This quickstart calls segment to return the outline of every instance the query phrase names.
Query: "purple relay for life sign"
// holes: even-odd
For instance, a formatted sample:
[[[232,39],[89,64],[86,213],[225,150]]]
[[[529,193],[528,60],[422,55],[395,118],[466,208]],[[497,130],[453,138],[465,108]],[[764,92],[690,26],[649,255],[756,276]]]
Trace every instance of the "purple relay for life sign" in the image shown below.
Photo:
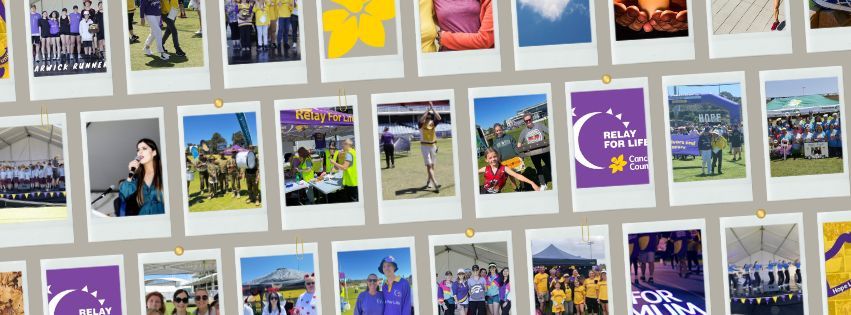
[[[644,92],[642,88],[580,92],[571,93],[574,153],[577,188],[591,188],[649,184],[649,163],[645,117]]]
[[[50,315],[122,315],[121,284],[119,266],[105,266],[101,267],[94,267],[63,269],[54,269],[46,271],[48,307]]]

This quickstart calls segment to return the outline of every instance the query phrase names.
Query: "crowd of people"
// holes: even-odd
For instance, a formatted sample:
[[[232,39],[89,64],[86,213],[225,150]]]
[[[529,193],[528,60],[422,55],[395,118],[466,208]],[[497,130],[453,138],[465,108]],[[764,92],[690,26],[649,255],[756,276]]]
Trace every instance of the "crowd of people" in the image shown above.
[[[671,127],[671,135],[683,135],[698,136],[697,146],[701,161],[701,176],[719,175],[723,174],[723,154],[726,149],[731,156],[730,162],[741,160],[743,157],[744,136],[741,125],[719,124],[706,124],[702,126],[692,124],[685,126]],[[685,155],[674,155],[673,159],[686,160],[691,156]]]
[[[253,46],[258,53],[273,50],[279,54],[283,52],[285,58],[289,58],[290,50],[297,48],[299,27],[299,0],[225,0],[225,14],[230,34],[228,46],[236,53],[250,54]]]
[[[728,277],[730,288],[730,297],[758,297],[767,292],[781,293],[794,292],[800,291],[802,282],[800,261],[796,259],[795,261],[781,260],[770,260],[767,265],[763,265],[759,261],[755,261],[751,264],[746,262],[744,265],[728,264]],[[794,267],[794,273],[789,272]]]
[[[264,294],[261,292],[252,292],[250,296],[244,297],[242,306],[241,315],[314,315],[318,314],[318,310],[321,306],[318,297],[315,297],[316,289],[316,285],[315,274],[307,274],[304,278],[305,291],[294,300],[286,300],[279,292],[273,288]]]
[[[63,190],[65,186],[65,171],[63,161],[56,156],[53,159],[41,161],[13,162],[0,162],[0,193],[25,193],[37,191],[48,191]]]
[[[45,63],[49,61],[101,61],[105,59],[105,49],[106,49],[103,2],[99,1],[96,9],[92,5],[92,1],[87,0],[82,2],[82,9],[77,5],[72,5],[70,13],[68,8],[63,8],[50,11],[46,10],[39,12],[36,4],[30,5],[30,22],[33,60],[38,63]]]
[[[549,268],[542,266],[536,266],[533,271],[533,283],[536,296],[535,305],[539,315],[549,314],[560,315],[582,315],[586,314],[603,315],[609,315],[607,273],[603,266],[597,265],[589,268],[587,276],[583,277],[575,266],[556,266]]]
[[[166,303],[163,294],[159,292],[153,292],[147,293],[145,297],[146,315],[187,315],[191,314],[198,315],[218,315],[223,313],[219,305],[219,294],[210,297],[208,291],[202,287],[194,290],[195,311],[190,313],[189,309],[190,296],[189,292],[183,289],[179,289],[174,292],[172,300],[173,306],[173,311],[169,314],[166,313]]]
[[[512,305],[510,297],[511,285],[508,267],[500,268],[494,263],[490,263],[487,268],[481,268],[477,265],[473,265],[470,269],[459,268],[453,277],[452,271],[445,271],[443,280],[437,282],[437,302],[440,315],[509,315]]]
[[[242,194],[241,179],[246,181],[248,198],[246,202],[255,204],[255,206],[260,206],[261,200],[259,167],[260,163],[260,159],[255,146],[249,146],[248,150],[255,154],[255,163],[245,168],[240,168],[237,163],[236,158],[238,152],[234,152],[229,156],[223,153],[217,154],[200,154],[197,160],[192,160],[187,152],[186,161],[187,169],[191,172],[197,172],[199,177],[200,191],[202,195],[206,194],[208,199],[212,199],[218,197],[224,197],[230,194],[234,198],[241,198]],[[187,177],[187,190],[191,182]]]
[[[768,132],[771,159],[804,158],[842,158],[842,134],[839,116],[839,112],[819,113],[790,115],[769,119]],[[828,151],[823,153],[818,150],[809,155],[804,151],[806,143],[827,143]]]
[[[532,190],[537,191],[548,189],[547,183],[551,181],[551,160],[549,150],[533,150],[529,152],[522,152],[523,146],[546,144],[549,140],[548,126],[534,122],[532,116],[528,114],[524,116],[524,124],[519,135],[519,140],[506,133],[504,126],[498,123],[493,126],[494,137],[491,141],[491,145],[484,153],[486,165],[478,170],[483,176],[482,185],[479,193],[486,194],[500,193],[509,179],[513,182],[516,191]],[[511,167],[513,159],[529,157],[534,165],[536,182],[517,172],[522,170]],[[519,182],[526,184],[528,188],[523,187]]]

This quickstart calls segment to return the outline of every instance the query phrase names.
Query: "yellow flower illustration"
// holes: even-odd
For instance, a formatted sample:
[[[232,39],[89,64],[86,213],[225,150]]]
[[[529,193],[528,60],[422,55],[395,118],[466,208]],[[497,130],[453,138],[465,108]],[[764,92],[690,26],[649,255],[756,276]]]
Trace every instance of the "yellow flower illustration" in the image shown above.
[[[620,156],[616,157],[612,157],[611,160],[612,164],[608,167],[613,171],[610,173],[614,174],[618,172],[623,172],[623,167],[627,164],[624,160],[624,157],[622,153]]]
[[[348,53],[356,44],[358,40],[371,47],[385,47],[385,31],[383,22],[395,17],[394,0],[332,0],[343,8],[327,10],[323,12],[323,28],[325,32],[330,32],[328,51],[328,58],[339,58]]]

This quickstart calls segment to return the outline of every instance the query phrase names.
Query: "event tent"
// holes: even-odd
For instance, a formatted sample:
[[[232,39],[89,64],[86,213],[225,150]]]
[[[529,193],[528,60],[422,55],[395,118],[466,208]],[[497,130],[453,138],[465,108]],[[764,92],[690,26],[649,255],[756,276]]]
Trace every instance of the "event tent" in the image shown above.
[[[39,126],[26,126],[18,127],[0,128],[0,161],[35,161],[51,159],[57,156],[61,157],[63,154],[63,147],[62,128],[52,125],[43,127]]]
[[[793,261],[800,257],[800,246],[798,236],[797,224],[784,224],[782,225],[759,226],[728,228],[726,231],[727,251],[728,263],[739,265],[750,264],[757,260],[764,265],[773,260],[778,260]]]
[[[483,244],[447,245],[435,246],[435,265],[437,272],[441,275],[446,271],[451,271],[454,275],[458,268],[470,269],[474,264],[486,269],[488,264],[492,262],[497,264],[500,269],[508,266],[507,247],[506,243],[482,243]]]
[[[293,110],[283,110],[280,112],[281,122],[281,134],[283,142],[293,142],[302,140],[311,139],[316,132],[323,133],[327,136],[346,135],[352,135],[354,132],[354,122],[353,115],[328,109],[314,108],[315,109]],[[301,114],[306,111],[310,111],[310,115]],[[315,118],[316,119],[306,119],[306,117]],[[335,117],[331,120],[327,117]]]
[[[550,266],[592,266],[597,264],[597,259],[586,259],[566,252],[558,248],[555,245],[551,244],[543,250],[533,255],[533,265],[537,266],[541,265]]]
[[[197,260],[193,261],[184,261],[164,263],[144,264],[144,275],[148,276],[153,275],[170,276],[187,275],[191,275],[192,279],[187,283],[175,283],[175,285],[190,286],[196,290],[202,288],[207,289],[211,295],[215,295],[218,291],[217,264],[215,260]],[[162,279],[170,279],[170,277],[163,277]]]
[[[803,114],[829,112],[838,112],[840,105],[838,99],[836,99],[822,95],[805,95],[807,96],[785,97],[770,99],[766,105],[767,113],[769,118],[783,116],[790,114],[795,114],[799,113]]]
[[[677,95],[669,97],[669,107],[676,113],[676,106],[685,105],[711,105],[723,108],[729,113],[731,123],[735,125],[741,122],[741,113],[742,115],[741,105],[723,97],[712,94],[699,94],[695,95]]]

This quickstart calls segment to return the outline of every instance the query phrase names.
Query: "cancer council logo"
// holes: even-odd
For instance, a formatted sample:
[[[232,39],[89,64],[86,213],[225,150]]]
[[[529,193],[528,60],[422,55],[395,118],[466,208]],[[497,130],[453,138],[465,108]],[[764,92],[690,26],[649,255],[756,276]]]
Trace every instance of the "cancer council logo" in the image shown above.
[[[48,308],[50,315],[123,315],[121,304],[120,272],[118,266],[95,267],[46,270]]]

